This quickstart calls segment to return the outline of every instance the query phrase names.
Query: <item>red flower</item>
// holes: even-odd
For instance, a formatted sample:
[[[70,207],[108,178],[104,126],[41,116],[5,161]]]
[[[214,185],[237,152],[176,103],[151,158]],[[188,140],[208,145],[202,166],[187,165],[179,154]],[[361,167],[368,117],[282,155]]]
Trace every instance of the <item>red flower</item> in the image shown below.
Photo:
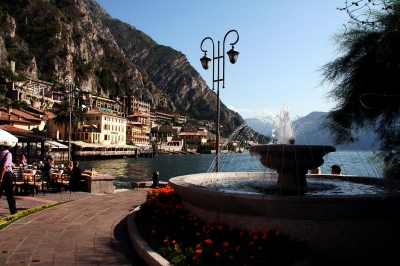
[[[174,244],[177,242],[174,240],[172,240],[171,243]]]
[[[196,255],[191,258],[194,260],[195,260],[197,256]]]
[[[168,239],[166,239],[162,242],[164,243],[168,243]]]
[[[223,246],[227,247],[229,244],[228,242],[224,242],[223,245]]]
[[[264,248],[261,246],[259,246],[258,249],[261,250]]]
[[[220,256],[221,256],[219,252],[216,252],[215,255],[218,259]]]
[[[197,254],[201,254],[203,252],[201,251],[203,250],[199,249],[194,252]]]
[[[235,250],[237,251],[235,252],[239,252],[240,246],[237,246]]]
[[[198,232],[197,231],[196,236],[200,236],[200,232]]]
[[[206,239],[204,242],[207,244],[213,244],[212,240],[210,239]]]
[[[252,241],[247,245],[251,246],[255,243]]]
[[[230,254],[229,259],[233,259],[235,257],[231,255]]]
[[[254,256],[252,255],[251,254],[249,258],[251,259],[254,259]]]
[[[280,231],[276,231],[275,235],[276,234],[278,236],[281,234]]]
[[[253,238],[255,240],[259,239],[258,238],[258,235],[254,235]]]
[[[242,230],[239,235],[240,236],[242,236],[246,233]]]
[[[198,250],[201,246],[201,244],[197,244],[196,247]]]
[[[154,234],[156,232],[153,228],[153,230],[151,230],[151,233]]]
[[[220,230],[224,229],[223,228],[222,224],[221,226],[220,224],[217,228]]]

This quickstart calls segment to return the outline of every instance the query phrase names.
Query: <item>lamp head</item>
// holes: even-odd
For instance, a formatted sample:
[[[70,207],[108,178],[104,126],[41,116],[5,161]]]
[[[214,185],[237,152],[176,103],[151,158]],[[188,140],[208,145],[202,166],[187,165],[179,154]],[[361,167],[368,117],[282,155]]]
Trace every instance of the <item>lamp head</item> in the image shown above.
[[[232,49],[227,52],[229,59],[229,61],[233,64],[235,64],[238,58],[239,53],[234,47],[233,45],[232,48]]]
[[[206,53],[205,54],[200,60],[203,68],[206,70],[208,69],[211,61],[211,58],[208,57]]]
[[[75,88],[74,91],[75,96],[78,97],[79,95],[80,90],[77,88]]]

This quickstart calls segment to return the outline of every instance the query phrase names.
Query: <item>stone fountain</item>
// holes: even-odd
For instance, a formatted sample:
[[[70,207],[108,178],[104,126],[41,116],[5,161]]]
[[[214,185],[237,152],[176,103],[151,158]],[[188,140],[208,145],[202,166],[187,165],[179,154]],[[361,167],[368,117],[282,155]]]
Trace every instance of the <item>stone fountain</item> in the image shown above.
[[[185,207],[204,220],[211,222],[217,221],[248,230],[258,229],[262,230],[273,225],[277,225],[278,229],[296,239],[307,238],[312,249],[331,257],[358,258],[378,258],[387,256],[394,246],[399,246],[398,241],[400,237],[400,182],[378,178],[355,176],[333,175],[306,175],[307,169],[315,168],[323,164],[323,155],[336,150],[331,146],[317,145],[295,145],[293,136],[290,128],[280,131],[278,144],[253,146],[250,151],[260,157],[261,163],[268,168],[276,169],[276,173],[256,172],[229,172],[207,173],[175,177],[170,179],[169,183],[182,199]],[[367,186],[384,187],[382,192],[366,194],[305,196],[300,192],[307,187],[307,179],[314,178],[328,180],[341,183],[356,183]],[[222,192],[208,186],[216,182],[238,182],[258,180],[262,182],[276,178],[276,187],[283,192],[278,195],[255,194],[228,192]],[[288,125],[288,114],[284,111],[284,126]]]

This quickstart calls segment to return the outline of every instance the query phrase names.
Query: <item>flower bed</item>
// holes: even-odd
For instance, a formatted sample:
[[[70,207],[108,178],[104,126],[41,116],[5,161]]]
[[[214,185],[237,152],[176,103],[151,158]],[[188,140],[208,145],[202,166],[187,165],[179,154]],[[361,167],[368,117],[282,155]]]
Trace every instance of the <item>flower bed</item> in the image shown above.
[[[309,252],[306,239],[297,242],[290,240],[288,236],[283,234],[274,227],[261,230],[247,231],[221,224],[217,221],[211,224],[201,221],[195,214],[184,209],[180,198],[170,186],[149,190],[146,202],[142,204],[136,218],[137,229],[150,247],[161,255],[171,263],[176,265],[291,265]]]

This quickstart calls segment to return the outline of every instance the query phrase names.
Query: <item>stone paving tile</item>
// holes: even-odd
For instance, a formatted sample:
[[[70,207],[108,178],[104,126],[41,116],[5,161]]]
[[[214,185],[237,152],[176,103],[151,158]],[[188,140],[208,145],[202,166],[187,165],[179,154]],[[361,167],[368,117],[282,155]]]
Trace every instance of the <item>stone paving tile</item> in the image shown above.
[[[134,208],[144,202],[147,192],[146,190],[134,190],[105,195],[84,197],[71,202],[47,209],[23,218],[0,231],[0,265],[111,265],[145,265],[134,251],[127,232],[127,217]],[[29,205],[28,200],[23,200],[25,206]],[[56,199],[53,194],[48,200]],[[37,204],[40,201],[33,201]]]

